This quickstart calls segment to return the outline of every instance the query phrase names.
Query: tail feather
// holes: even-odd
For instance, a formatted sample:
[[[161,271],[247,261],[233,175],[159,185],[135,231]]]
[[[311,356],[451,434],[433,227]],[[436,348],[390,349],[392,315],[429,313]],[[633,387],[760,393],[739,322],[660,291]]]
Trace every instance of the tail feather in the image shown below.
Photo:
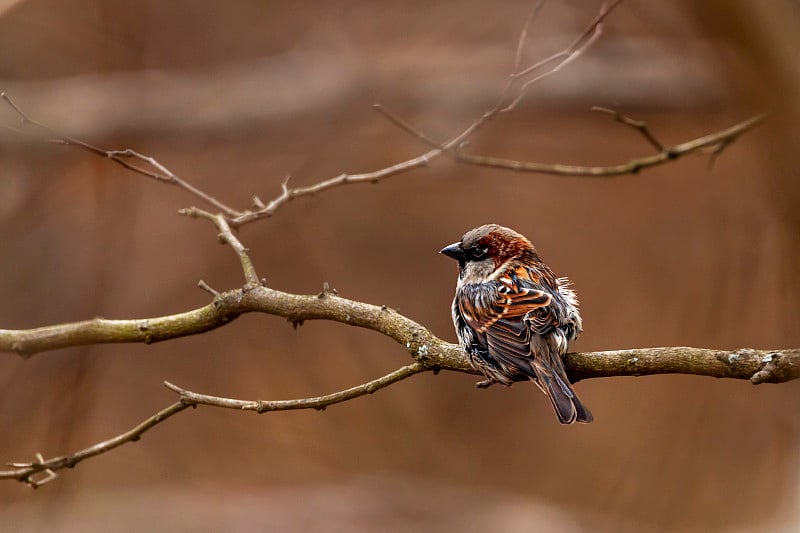
[[[549,398],[561,424],[571,424],[575,422],[588,423],[594,421],[591,413],[582,403],[575,393],[565,375],[563,378],[556,372],[537,361],[532,364],[536,378],[535,382],[539,387]]]

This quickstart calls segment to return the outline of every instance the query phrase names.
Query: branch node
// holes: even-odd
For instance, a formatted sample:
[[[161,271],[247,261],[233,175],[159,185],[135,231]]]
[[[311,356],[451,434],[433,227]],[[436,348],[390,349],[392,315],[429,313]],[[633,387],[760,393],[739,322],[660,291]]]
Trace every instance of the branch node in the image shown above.
[[[659,151],[664,151],[664,145],[659,141],[655,137],[650,131],[645,121],[636,120],[615,110],[608,108],[597,106],[590,108],[594,111],[611,115],[615,121],[635,129],[645,138],[645,140]]]
[[[186,208],[182,208],[178,210],[179,215],[191,217],[189,218],[197,218],[201,215],[199,215],[199,211],[196,207],[192,206],[193,207]]]
[[[777,354],[767,353],[761,360],[763,367],[750,378],[750,381],[755,385],[761,384],[770,381],[775,375],[777,368],[776,364],[778,359]]]
[[[33,354],[30,352],[25,350],[20,342],[14,342],[11,347],[13,352],[14,352],[24,360],[29,359]]]
[[[318,295],[318,299],[323,299],[329,296],[338,296],[338,293],[336,289],[331,287],[327,281],[323,283],[323,290]]]

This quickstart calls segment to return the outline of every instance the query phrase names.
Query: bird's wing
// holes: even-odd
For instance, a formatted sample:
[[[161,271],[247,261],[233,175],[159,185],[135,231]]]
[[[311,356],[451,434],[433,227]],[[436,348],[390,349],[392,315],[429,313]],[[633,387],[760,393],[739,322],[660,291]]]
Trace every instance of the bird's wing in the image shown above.
[[[521,322],[525,317],[550,304],[552,297],[548,292],[543,289],[510,281],[500,280],[463,286],[458,302],[460,311],[469,325],[480,333],[485,333],[500,321],[508,321]]]
[[[479,335],[480,342],[497,359],[506,365],[515,367],[524,373],[530,373],[531,341],[531,334],[545,335],[559,324],[550,305],[552,301],[552,294],[535,279],[528,269],[521,267],[494,281],[463,287],[459,305],[462,314],[467,322]]]

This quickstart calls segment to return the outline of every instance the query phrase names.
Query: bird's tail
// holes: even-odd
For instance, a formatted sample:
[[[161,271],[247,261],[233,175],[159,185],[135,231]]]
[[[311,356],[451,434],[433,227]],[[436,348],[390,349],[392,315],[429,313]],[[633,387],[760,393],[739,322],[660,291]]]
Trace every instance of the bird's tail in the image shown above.
[[[564,424],[571,424],[575,422],[588,423],[593,422],[593,416],[576,395],[569,382],[559,355],[555,355],[550,358],[551,365],[546,365],[543,361],[535,360],[532,365],[536,378],[535,382],[548,397],[552,403],[560,422]]]

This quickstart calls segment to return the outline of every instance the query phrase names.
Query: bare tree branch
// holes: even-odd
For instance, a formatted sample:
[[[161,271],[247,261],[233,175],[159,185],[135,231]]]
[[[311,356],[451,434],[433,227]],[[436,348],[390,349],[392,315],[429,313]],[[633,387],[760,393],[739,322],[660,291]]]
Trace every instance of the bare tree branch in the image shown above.
[[[34,489],[56,478],[58,469],[72,468],[84,460],[110,451],[128,442],[138,441],[142,434],[158,424],[191,406],[178,401],[152,415],[130,430],[67,456],[60,456],[45,460],[40,453],[36,453],[36,461],[28,463],[8,463],[13,469],[0,471],[0,479],[14,479],[27,484]],[[40,473],[45,472],[45,477],[35,477]]]
[[[189,407],[206,405],[261,413],[280,410],[319,409],[369,394],[422,372],[446,370],[476,374],[462,349],[435,336],[429,329],[389,308],[343,298],[327,288],[317,295],[297,295],[263,286],[246,248],[232,231],[244,224],[271,216],[288,201],[349,184],[375,182],[417,168],[444,154],[468,164],[521,171],[570,176],[612,176],[633,173],[701,150],[710,150],[713,157],[762,120],[760,115],[727,129],[666,148],[652,134],[645,123],[604,108],[597,109],[613,116],[616,121],[636,129],[659,153],[615,166],[592,167],[542,164],[486,157],[462,153],[463,144],[483,125],[499,114],[512,111],[535,83],[554,74],[585,53],[602,33],[602,22],[622,0],[605,7],[568,47],[552,56],[523,67],[523,50],[529,27],[544,2],[536,3],[517,42],[513,71],[494,105],[452,138],[440,144],[379,105],[375,107],[394,123],[424,141],[431,149],[421,155],[375,171],[357,174],[343,174],[307,186],[290,187],[288,178],[281,184],[281,193],[266,204],[254,195],[252,209],[237,211],[181,179],[155,159],[131,150],[105,150],[59,133],[29,118],[4,92],[0,95],[21,119],[24,134],[46,134],[49,141],[72,146],[109,159],[133,172],[180,187],[218,210],[217,214],[196,207],[180,210],[183,215],[205,219],[216,225],[220,241],[231,246],[239,259],[245,279],[243,288],[219,292],[201,280],[199,286],[214,297],[210,305],[168,316],[126,320],[96,319],[23,330],[0,330],[0,351],[13,352],[26,357],[36,353],[74,346],[115,343],[150,343],[211,331],[246,313],[256,312],[283,317],[296,326],[306,320],[323,319],[374,330],[395,340],[407,350],[414,361],[384,376],[341,391],[317,397],[288,400],[244,400],[206,395],[165,382],[165,386],[179,395],[179,400],[154,414],[130,430],[72,454],[46,459],[37,452],[34,462],[10,463],[11,470],[0,471],[0,479],[16,479],[35,488],[56,478],[59,471],[138,439],[148,430]],[[732,351],[684,347],[669,347],[566,354],[565,367],[573,381],[602,377],[678,373],[751,380],[752,384],[779,383],[800,378],[800,347],[767,351],[748,348]]]
[[[591,108],[594,111],[600,112],[611,115],[614,119],[614,120],[637,130],[645,139],[649,143],[658,151],[664,151],[664,145],[659,141],[655,137],[650,131],[647,125],[644,121],[637,120],[622,114],[618,111],[600,106],[595,106]]]
[[[36,462],[8,463],[12,470],[0,470],[0,479],[14,479],[27,484],[34,489],[55,479],[59,470],[73,467],[83,460],[108,452],[126,443],[138,441],[145,432],[185,409],[199,405],[207,405],[233,409],[254,411],[260,414],[272,411],[308,409],[323,410],[328,406],[371,394],[394,383],[430,369],[419,363],[412,363],[374,380],[351,388],[320,397],[274,401],[258,400],[248,401],[217,397],[196,393],[166,382],[165,386],[179,395],[179,401],[155,413],[130,430],[67,456],[60,456],[45,460],[41,453],[35,454]]]
[[[800,349],[774,350],[769,351],[748,349],[730,351],[685,347],[655,348],[566,354],[565,365],[573,382],[590,378],[620,376],[637,376],[668,373],[679,373],[743,379],[748,379],[755,384],[767,382],[778,383],[800,378]],[[108,452],[125,443],[138,441],[143,433],[190,406],[205,405],[262,413],[274,411],[305,409],[323,410],[328,406],[369,394],[422,372],[445,368],[432,366],[421,359],[416,362],[398,369],[382,377],[348,389],[319,397],[289,400],[243,400],[219,397],[193,392],[165,381],[165,386],[180,395],[179,401],[159,411],[128,431],[67,456],[61,456],[45,460],[40,453],[36,453],[36,461],[24,463],[8,463],[12,470],[0,470],[0,479],[15,479],[35,488],[56,478],[59,470],[73,467],[83,460]],[[439,344],[428,347],[432,359],[437,359],[439,349],[460,352],[460,347],[437,340]],[[447,369],[475,373],[461,352],[458,367]]]
[[[197,208],[193,207],[180,210],[180,214],[194,218],[203,218],[212,222],[220,231],[218,237],[221,243],[230,245],[239,257],[245,278],[246,283],[244,289],[256,286],[260,284],[258,276],[249,254],[249,250],[235,237],[225,217],[221,214],[213,214]],[[205,289],[208,285],[204,286],[200,287]]]
[[[105,150],[81,140],[60,134],[52,128],[30,118],[5,92],[1,92],[0,96],[12,109],[19,116],[23,126],[32,126],[40,130],[48,136],[48,141],[54,143],[77,147],[91,153],[111,160],[129,170],[164,183],[174,185],[183,189],[218,209],[228,217],[234,217],[240,214],[237,211],[229,207],[211,195],[204,192],[176,175],[153,158],[141,154],[131,149],[117,150]],[[129,159],[143,161],[155,170],[150,169],[130,163]],[[21,131],[11,128],[6,128],[15,131]],[[28,133],[23,130],[21,133]]]
[[[565,364],[572,382],[600,377],[641,376],[661,374],[687,374],[703,376],[749,380],[754,384],[769,383],[781,383],[800,378],[800,348],[769,350],[758,350],[747,348],[732,350],[721,350],[687,347],[661,347],[581,353],[570,353],[565,356]]]
[[[505,113],[512,111],[525,96],[530,86],[558,72],[581,55],[593,45],[602,33],[602,24],[605,19],[623,0],[615,0],[608,9],[604,4],[599,13],[576,39],[565,49],[549,57],[539,61],[511,75],[510,83],[524,80],[516,97],[507,105],[498,111]],[[538,70],[552,64],[553,66],[541,73],[533,76]],[[523,35],[527,32],[527,23]]]
[[[400,368],[386,375],[351,388],[326,395],[317,397],[288,400],[241,400],[208,395],[190,391],[165,381],[165,386],[179,395],[182,402],[192,406],[205,405],[238,410],[254,411],[260,414],[275,411],[298,410],[309,409],[322,410],[331,405],[343,402],[376,392],[381,389],[419,373],[431,370],[423,364],[416,362]]]
[[[611,177],[638,173],[640,170],[670,162],[692,153],[698,153],[704,149],[713,148],[716,155],[725,147],[729,145],[743,133],[753,128],[764,120],[765,115],[758,115],[721,131],[716,132],[679,144],[663,148],[658,154],[634,159],[622,164],[607,166],[582,166],[558,164],[548,164],[490,157],[456,152],[455,157],[458,161],[473,165],[517,171],[572,177]]]
[[[204,332],[221,326],[243,313],[258,312],[283,317],[293,323],[316,319],[329,320],[373,330],[390,337],[405,347],[416,360],[427,368],[474,373],[460,347],[442,340],[422,325],[389,308],[351,300],[326,292],[315,295],[297,295],[260,286],[245,290],[241,289],[224,292],[210,304],[199,309],[165,317],[128,320],[110,320],[100,319],[27,330],[0,330],[0,351],[30,354],[72,346],[128,342],[155,342]],[[729,351],[674,347],[574,354],[567,356],[566,367],[574,379],[668,373],[683,373],[742,379],[750,379],[770,362],[778,369],[767,379],[757,378],[757,382],[782,382],[797,378],[800,371],[800,348],[768,351],[745,350]],[[766,356],[775,356],[775,361],[765,361]]]
[[[485,112],[465,129],[441,145],[413,158],[373,171],[354,174],[346,173],[306,186],[288,188],[288,177],[281,185],[281,194],[264,204],[259,197],[254,196],[251,209],[238,211],[226,205],[213,196],[184,181],[156,160],[130,149],[120,150],[104,150],[83,141],[56,133],[53,129],[33,120],[4,93],[0,95],[21,119],[24,125],[30,125],[42,130],[52,137],[51,141],[80,148],[94,154],[105,157],[130,170],[151,178],[180,187],[218,209],[231,227],[236,228],[256,220],[273,216],[278,209],[295,198],[310,196],[341,186],[364,183],[377,183],[386,178],[424,166],[444,153],[460,146],[489,120],[498,114],[512,111],[529,90],[532,85],[557,72],[586,52],[602,33],[602,22],[623,0],[617,0],[608,7],[603,6],[598,14],[575,40],[565,49],[549,57],[520,69],[522,53],[529,26],[543,5],[541,1],[535,5],[522,30],[516,46],[514,72],[509,77],[494,106]],[[154,170],[130,163],[129,159],[141,160]],[[509,93],[518,86],[517,94],[509,103]]]

